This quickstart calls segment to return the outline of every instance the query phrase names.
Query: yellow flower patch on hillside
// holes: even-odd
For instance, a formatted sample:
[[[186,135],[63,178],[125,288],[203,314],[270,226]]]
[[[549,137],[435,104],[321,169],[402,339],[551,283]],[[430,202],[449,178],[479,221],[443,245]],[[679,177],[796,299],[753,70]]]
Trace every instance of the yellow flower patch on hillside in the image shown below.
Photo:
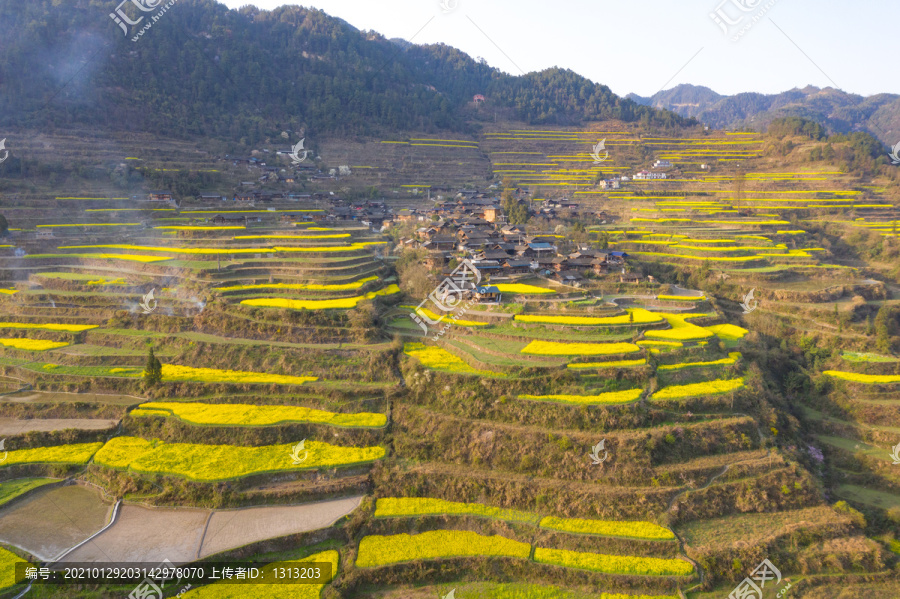
[[[242,230],[247,228],[244,226],[186,226],[188,225],[180,226],[160,226],[154,227],[154,229],[184,231],[211,231],[234,230]]]
[[[537,524],[540,519],[538,515],[528,512],[493,507],[477,503],[469,503],[455,502],[432,498],[420,498],[407,497],[403,498],[382,498],[377,500],[374,517],[410,517],[426,515],[472,515],[513,522],[519,522]]]
[[[688,576],[694,573],[694,566],[685,560],[597,554],[537,547],[534,557],[535,562],[612,574],[652,576]]]
[[[436,370],[454,373],[467,374],[477,374],[497,377],[498,373],[476,369],[470,366],[459,357],[441,348],[432,346],[427,346],[421,343],[407,343],[404,347],[404,353],[419,360],[425,367]]]
[[[392,295],[400,292],[399,288],[395,283],[383,289],[368,293],[363,296],[357,296],[346,298],[315,300],[295,300],[284,298],[263,298],[244,300],[240,304],[257,307],[267,307],[284,308],[298,310],[353,309],[363,300],[370,300],[379,296]]]
[[[667,365],[660,365],[656,368],[661,371],[670,370],[678,370],[686,368],[711,366],[720,365],[734,365],[741,356],[740,352],[734,352],[729,354],[729,358],[723,358],[718,360],[710,361],[691,362]]]
[[[595,395],[519,395],[519,399],[525,399],[535,401],[541,401],[556,402],[577,405],[610,405],[630,403],[638,400],[643,392],[643,388],[629,390],[603,393]]]
[[[620,368],[646,365],[646,359],[640,359],[636,360],[626,360],[603,362],[587,362],[571,363],[567,365],[567,368],[574,369],[614,368]]]
[[[557,292],[547,288],[526,284],[506,283],[508,284],[499,283],[491,286],[497,287],[501,293],[522,294],[553,294]]]
[[[643,539],[648,540],[672,540],[676,538],[671,530],[650,522],[640,521],[609,521],[585,519],[546,517],[539,522],[542,528],[572,533]]]
[[[67,342],[58,342],[46,340],[35,340],[19,338],[0,338],[0,345],[16,349],[30,351],[43,351],[51,349],[55,349],[69,345]]]
[[[446,318],[443,322],[456,326],[471,327],[489,326],[489,323],[475,321],[471,321],[459,319],[455,320],[452,319],[453,314],[446,314]],[[419,315],[427,318],[432,321],[436,321],[442,317],[426,308],[407,306],[403,306],[412,309]]]
[[[0,547],[0,590],[10,587],[17,583],[15,573],[17,563],[29,563],[12,552]]]
[[[179,443],[166,443],[134,437],[113,437],[94,455],[94,463],[116,469],[121,469],[150,474],[162,474],[182,477],[192,480],[206,482],[229,480],[256,474],[369,463],[384,457],[384,448],[378,446],[368,447],[341,447],[318,441],[305,441],[303,449],[297,454],[304,461],[294,464],[294,445],[286,444],[250,447],[244,446]]]
[[[533,340],[520,352],[524,354],[560,356],[583,355],[610,355],[624,353],[633,353],[641,350],[637,345],[630,343],[565,343],[537,340]]]
[[[731,340],[737,340],[742,338],[749,332],[747,329],[731,324],[721,324],[704,327],[707,331],[713,333],[722,339]]]
[[[45,323],[29,323],[7,322],[0,322],[0,328],[23,329],[35,329],[70,332],[81,332],[87,330],[98,328],[98,325],[81,325],[67,324]]]
[[[649,330],[644,332],[645,337],[667,339],[684,341],[702,339],[712,337],[713,333],[703,328],[688,322],[687,318],[706,316],[703,314],[677,314],[661,313],[660,315],[666,319],[672,328],[667,330]]]
[[[645,340],[641,340],[636,342],[638,346],[645,347],[670,347],[674,348],[678,347],[682,347],[685,345],[678,341],[667,341]]]
[[[8,457],[4,462],[0,463],[0,467],[18,464],[86,464],[91,458],[104,444],[99,443],[67,444],[49,447],[40,447],[8,451]]]
[[[523,314],[514,316],[514,320],[521,322],[531,323],[577,325],[586,326],[599,325],[644,324],[662,322],[662,317],[644,309],[632,309],[628,314],[610,317],[561,316]]]
[[[704,296],[692,296],[670,295],[658,295],[657,299],[661,300],[672,301],[705,301],[707,298]]]
[[[264,373],[203,368],[196,368],[185,366],[169,364],[162,364],[162,377],[164,381],[194,381],[210,383],[274,384],[297,385],[318,380],[318,377],[281,375]]]
[[[713,395],[733,391],[744,387],[744,378],[728,379],[717,380],[683,385],[675,385],[664,387],[652,395],[651,399],[658,400],[675,399]]]
[[[474,532],[450,530],[435,530],[414,535],[402,534],[386,536],[372,535],[364,537],[360,543],[356,564],[360,568],[374,567],[417,560],[430,560],[451,557],[474,556],[502,556],[528,559],[531,549],[531,545],[499,536],[484,536]]]
[[[215,426],[269,426],[293,422],[306,422],[319,423],[342,427],[380,427],[386,425],[386,415],[376,413],[337,413],[297,406],[262,405],[246,404],[216,404],[173,402],[149,402],[139,406],[139,410],[159,415],[172,416],[193,424]]]
[[[838,379],[865,384],[885,384],[900,383],[900,375],[873,375],[831,370],[826,370],[824,374]]]
[[[340,291],[359,289],[367,283],[378,280],[378,276],[371,276],[351,283],[341,284],[301,284],[279,283],[268,283],[248,285],[238,285],[214,288],[218,291],[236,291],[265,289],[315,290]]]
[[[89,245],[73,246],[60,246],[59,249],[81,249],[102,248],[140,251],[169,252],[179,254],[212,254],[212,255],[281,253],[328,252],[338,252],[355,251],[376,245],[386,245],[387,241],[375,241],[371,242],[361,242],[338,246],[306,247],[285,247],[243,248],[233,248],[227,247],[221,248],[185,247],[140,246],[127,244]],[[137,258],[149,258],[144,256],[137,256]],[[116,255],[100,255],[104,256],[118,256]]]
[[[327,239],[348,238],[352,237],[350,233],[333,233],[331,234],[297,235],[261,235],[235,236],[233,240],[277,239],[294,239],[298,240],[317,239]],[[314,229],[306,229],[310,231]]]

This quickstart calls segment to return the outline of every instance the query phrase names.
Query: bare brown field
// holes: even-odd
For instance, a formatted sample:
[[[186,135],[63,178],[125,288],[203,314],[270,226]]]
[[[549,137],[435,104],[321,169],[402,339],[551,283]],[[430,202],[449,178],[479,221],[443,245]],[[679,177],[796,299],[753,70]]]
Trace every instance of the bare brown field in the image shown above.
[[[0,418],[0,435],[11,435],[24,434],[30,432],[50,432],[70,429],[89,430],[101,430],[113,428],[118,424],[118,420],[108,419],[29,419],[25,420],[10,418]]]
[[[69,485],[45,490],[40,490],[18,502],[0,511],[0,541],[22,548],[42,560],[49,560],[88,538],[108,523],[113,507],[109,501],[104,500],[96,490],[78,485]]]
[[[362,498],[358,496],[338,500],[293,506],[264,507],[233,510],[213,510],[186,508],[149,508],[132,505],[122,505],[115,524],[91,541],[65,556],[64,562],[105,562],[112,558],[118,561],[156,563],[167,559],[173,562],[186,562],[262,540],[325,528],[357,508]]]
[[[148,400],[131,396],[107,394],[30,391],[23,391],[5,396],[5,401],[28,403],[96,403],[126,406],[138,404]]]

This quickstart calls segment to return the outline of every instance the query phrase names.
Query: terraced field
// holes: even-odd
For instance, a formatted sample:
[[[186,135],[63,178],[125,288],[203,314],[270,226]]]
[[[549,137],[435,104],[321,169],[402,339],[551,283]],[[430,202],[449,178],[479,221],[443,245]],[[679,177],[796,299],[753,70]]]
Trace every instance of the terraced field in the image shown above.
[[[126,551],[135,559],[222,557],[278,563],[312,560],[332,562],[338,575],[327,587],[309,586],[291,597],[474,597],[652,599],[725,596],[766,556],[805,593],[827,584],[870,584],[893,576],[900,485],[889,450],[900,443],[896,327],[881,336],[877,314],[897,308],[895,265],[891,260],[898,210],[887,180],[865,181],[828,163],[785,168],[765,152],[765,135],[730,132],[686,133],[680,138],[649,136],[615,122],[592,130],[519,128],[490,124],[478,138],[447,140],[430,137],[346,143],[341,158],[364,173],[354,185],[379,183],[396,214],[422,204],[411,190],[487,174],[523,186],[529,201],[567,196],[579,201],[579,214],[528,226],[561,240],[583,234],[582,244],[629,254],[623,269],[566,286],[539,272],[485,281],[502,293],[500,305],[479,305],[425,335],[410,315],[435,321],[446,315],[417,306],[444,275],[435,268],[425,285],[404,273],[404,244],[353,219],[325,218],[334,207],[303,201],[274,201],[262,207],[186,199],[177,207],[126,198],[100,185],[62,194],[0,197],[13,234],[0,248],[0,404],[6,456],[0,464],[0,541],[32,562],[49,561],[108,524],[114,501],[122,501],[119,522],[68,558],[102,562],[104,553]],[[665,180],[627,180],[619,189],[599,189],[598,178],[634,175],[650,155],[676,165]],[[224,584],[190,590],[187,597],[231,597]],[[599,167],[588,153],[602,135],[612,158]],[[454,153],[455,167],[438,173],[434,157]],[[53,506],[56,497],[68,497],[81,513]],[[262,596],[289,596],[283,588],[254,588]],[[385,147],[376,161],[363,158],[372,143]],[[83,484],[41,489],[56,480]],[[103,491],[88,499],[87,484]]]

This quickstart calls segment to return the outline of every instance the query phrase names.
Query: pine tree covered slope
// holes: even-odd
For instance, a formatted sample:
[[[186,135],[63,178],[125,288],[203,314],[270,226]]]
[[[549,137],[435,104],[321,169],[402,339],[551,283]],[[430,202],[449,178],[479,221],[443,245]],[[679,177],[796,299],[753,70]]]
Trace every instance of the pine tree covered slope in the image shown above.
[[[104,129],[213,136],[251,141],[285,130],[344,135],[370,135],[399,130],[466,132],[472,95],[485,94],[495,109],[506,110],[509,117],[531,124],[578,124],[586,121],[610,118],[667,126],[687,124],[683,117],[636,104],[570,71],[556,68],[517,77],[507,75],[448,46],[403,46],[372,32],[362,32],[321,11],[289,6],[266,12],[249,6],[236,11],[210,0],[180,0],[135,42],[109,18],[117,3],[97,0],[59,3],[52,0],[35,0],[27,3],[0,0],[0,125],[43,128],[85,125]]]

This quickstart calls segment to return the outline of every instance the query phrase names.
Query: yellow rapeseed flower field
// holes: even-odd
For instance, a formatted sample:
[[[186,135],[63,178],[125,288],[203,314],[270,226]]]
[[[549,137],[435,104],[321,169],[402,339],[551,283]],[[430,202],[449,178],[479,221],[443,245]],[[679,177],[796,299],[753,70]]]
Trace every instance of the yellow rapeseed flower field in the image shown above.
[[[674,301],[704,301],[707,299],[706,296],[691,296],[669,295],[658,295],[657,299],[661,300]]]
[[[885,384],[900,383],[900,375],[873,375],[831,370],[828,370],[823,373],[829,376],[843,380],[866,384]]]
[[[419,360],[425,367],[436,370],[454,373],[469,374],[477,374],[491,376],[496,376],[498,373],[476,369],[470,366],[457,356],[441,348],[432,346],[427,346],[421,343],[407,343],[404,347],[404,353]]]
[[[527,284],[505,283],[507,284],[499,283],[491,286],[497,287],[501,293],[522,294],[553,294],[557,291],[550,289]]]
[[[176,226],[160,226],[154,227],[154,229],[184,231],[211,231],[234,230],[242,230],[247,228],[244,226],[186,226],[188,225]]]
[[[741,356],[740,352],[731,352],[728,357],[713,361],[706,361],[682,363],[667,365],[660,365],[656,368],[661,371],[670,370],[678,370],[686,368],[719,365],[734,365]]]
[[[46,340],[35,340],[19,338],[0,338],[0,345],[17,349],[29,351],[43,351],[51,349],[55,349],[69,345],[67,342],[58,342]]]
[[[630,390],[604,393],[593,395],[519,395],[519,399],[525,399],[535,401],[543,401],[556,402],[577,405],[610,405],[630,403],[638,400],[644,390],[639,388]]]
[[[299,310],[350,309],[356,307],[361,301],[373,299],[379,296],[391,295],[401,292],[397,284],[392,284],[382,290],[371,292],[363,296],[357,296],[346,298],[315,300],[293,300],[285,298],[264,298],[244,300],[240,304],[258,307],[273,307]]]
[[[537,524],[541,516],[528,512],[499,508],[476,503],[470,503],[454,502],[431,498],[408,498],[382,498],[377,500],[375,513],[375,517],[410,517],[426,515],[442,515],[446,514],[463,515],[473,515],[507,521]]]
[[[17,563],[28,563],[27,561],[19,557],[6,549],[0,548],[0,590],[10,587],[16,584],[15,571],[15,567]]]
[[[0,289],[0,294],[12,295],[18,293],[18,289]]]
[[[607,355],[639,352],[640,348],[636,345],[631,343],[566,343],[537,340],[533,340],[520,352],[524,354],[569,356],[574,355]]]
[[[446,319],[442,322],[456,326],[470,327],[489,326],[488,323],[458,319],[456,320],[452,320],[452,314],[447,314]],[[404,306],[412,309],[421,316],[423,315],[431,320],[436,320],[440,318],[440,316],[428,309],[420,307]]]
[[[646,365],[646,359],[639,359],[637,360],[626,360],[603,362],[587,362],[571,363],[567,365],[568,368],[573,369],[613,368],[619,368]]]
[[[528,559],[532,547],[527,543],[523,543],[499,536],[484,536],[474,532],[450,530],[435,530],[414,535],[402,534],[388,536],[372,535],[364,537],[360,543],[356,564],[359,568],[374,567],[422,559],[424,560],[463,556],[504,556]]]
[[[266,289],[316,290],[341,291],[359,289],[367,283],[378,280],[378,276],[371,276],[351,283],[341,284],[301,284],[279,283],[269,283],[249,285],[239,285],[215,288],[218,291],[233,291]]]
[[[744,387],[744,378],[737,378],[726,380],[723,379],[683,385],[675,385],[664,387],[652,395],[651,399],[658,400],[706,396],[729,392]]]
[[[186,366],[167,364],[162,364],[162,379],[172,381],[177,380],[216,383],[282,384],[289,385],[299,385],[318,380],[319,377],[282,375],[252,372],[190,367]]]
[[[654,540],[672,540],[676,538],[671,530],[653,523],[644,521],[610,521],[585,519],[546,517],[541,520],[540,525],[543,528],[572,533]]]
[[[705,316],[702,314],[677,314],[661,313],[660,315],[666,319],[672,328],[667,330],[649,330],[644,332],[645,337],[667,339],[684,341],[689,340],[705,339],[713,336],[713,333],[703,328],[688,322],[687,318]]]
[[[386,245],[386,241],[375,241],[371,242],[361,242],[338,246],[304,247],[297,246],[291,247],[237,248],[221,248],[185,247],[140,246],[125,244],[92,245],[70,246],[60,246],[59,249],[116,249],[140,251],[167,252],[181,254],[209,254],[213,255],[220,254],[226,255],[275,253],[332,252],[356,251],[375,245]],[[139,259],[151,258],[143,261],[151,261],[160,259],[144,256],[134,256]]]
[[[173,402],[148,402],[140,405],[138,409],[131,412],[132,415],[152,415],[157,414],[174,417],[198,425],[221,426],[271,426],[284,423],[297,422],[321,423],[341,427],[383,427],[386,423],[386,415],[376,413],[336,413],[297,406],[262,405],[246,404],[216,404]]]
[[[644,309],[634,309],[629,311],[631,315],[627,314],[618,316],[606,317],[562,316],[522,314],[513,316],[515,321],[530,323],[553,324],[576,325],[586,326],[599,325],[636,324],[644,324],[662,322],[662,317]]]
[[[384,457],[386,451],[381,447],[341,447],[318,441],[306,441],[304,449],[298,454],[306,459],[297,465],[292,458],[293,444],[288,444],[251,447],[226,445],[213,445],[151,441],[136,437],[113,437],[94,455],[94,463],[112,468],[150,474],[165,474],[202,482],[223,481],[263,473],[343,466],[373,462]]]
[[[41,463],[80,464],[85,464],[102,447],[104,443],[85,443],[81,444],[68,444],[50,447],[39,447],[26,449],[12,450],[8,451],[8,459],[0,463],[0,467],[18,464]]]
[[[29,323],[7,322],[0,322],[0,328],[23,329],[35,329],[59,331],[74,332],[81,332],[87,330],[98,328],[98,325],[83,325],[65,324],[43,323]]]
[[[750,331],[736,325],[728,324],[721,324],[717,325],[713,325],[708,327],[703,327],[707,330],[723,339],[730,340],[737,340],[746,335]]]
[[[333,233],[331,234],[297,235],[258,235],[236,236],[235,235],[234,240],[274,239],[295,239],[299,240],[314,239],[324,239],[347,238],[351,237],[351,233]],[[310,231],[315,229],[306,229]]]
[[[82,256],[92,258],[111,259],[115,259],[138,262],[145,263],[150,263],[168,260],[173,258],[170,256],[153,256],[129,254],[114,254],[102,253],[100,254],[86,254]]]
[[[682,347],[685,345],[678,341],[665,341],[645,340],[641,340],[636,342],[638,346],[645,347],[643,346],[653,347],[657,346],[664,347]]]
[[[482,597],[490,597],[490,599],[571,599],[577,596],[557,586],[522,583],[491,583],[481,585],[478,589],[482,594],[475,596]],[[660,595],[630,594],[600,592],[592,595],[592,599],[679,599],[672,595]]]
[[[616,574],[652,576],[688,576],[694,573],[694,566],[685,560],[597,554],[537,547],[533,558],[536,562],[605,573]]]

